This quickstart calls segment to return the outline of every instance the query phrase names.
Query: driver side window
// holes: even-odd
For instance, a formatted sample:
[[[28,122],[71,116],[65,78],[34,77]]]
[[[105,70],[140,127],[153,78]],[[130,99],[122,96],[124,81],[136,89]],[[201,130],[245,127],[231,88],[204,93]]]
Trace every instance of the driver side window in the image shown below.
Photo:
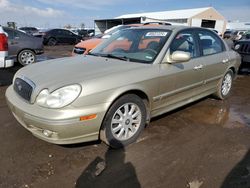
[[[178,34],[177,34],[175,38],[170,46],[170,55],[171,55],[176,51],[180,51],[189,52],[191,56],[191,58],[196,57],[197,57],[197,49],[195,45],[195,41],[193,35],[194,34],[190,31],[183,31]]]

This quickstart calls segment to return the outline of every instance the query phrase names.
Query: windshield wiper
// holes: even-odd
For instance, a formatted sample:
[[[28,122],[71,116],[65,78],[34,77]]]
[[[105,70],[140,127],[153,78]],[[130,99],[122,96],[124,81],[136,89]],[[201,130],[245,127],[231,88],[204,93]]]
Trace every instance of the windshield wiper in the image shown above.
[[[130,61],[130,59],[128,57],[124,56],[118,56],[111,54],[97,54],[100,55],[102,57],[112,58],[121,60],[126,61]]]
[[[88,55],[91,55],[100,57],[104,57],[117,59],[126,61],[130,61],[130,59],[128,57],[124,56],[118,56],[111,54],[107,54],[97,53],[93,53],[89,52]]]

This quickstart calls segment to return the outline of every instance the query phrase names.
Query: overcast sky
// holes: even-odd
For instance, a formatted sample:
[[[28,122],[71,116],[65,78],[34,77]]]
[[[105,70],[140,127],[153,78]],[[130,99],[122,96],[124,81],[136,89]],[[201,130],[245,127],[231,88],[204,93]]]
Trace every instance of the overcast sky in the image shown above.
[[[250,0],[229,0],[225,1],[221,0],[136,0],[104,0],[100,1],[96,0],[0,0],[0,24],[5,25],[7,21],[12,21],[17,22],[19,27],[21,26],[52,27],[62,27],[67,24],[78,27],[83,23],[88,27],[94,27],[94,19],[100,19],[113,18],[124,14],[146,12],[162,11],[182,9],[193,8],[198,8],[212,6],[220,12],[225,17],[229,20],[250,21]]]

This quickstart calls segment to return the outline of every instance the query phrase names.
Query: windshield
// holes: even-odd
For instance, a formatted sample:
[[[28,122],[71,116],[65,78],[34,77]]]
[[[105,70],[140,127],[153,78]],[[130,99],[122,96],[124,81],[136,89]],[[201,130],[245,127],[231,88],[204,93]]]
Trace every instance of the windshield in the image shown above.
[[[120,26],[116,26],[109,29],[104,32],[105,34],[106,36],[106,34],[111,35],[116,32],[123,29],[129,28],[132,26],[122,25],[118,25]]]
[[[93,55],[106,57],[115,58],[123,60],[136,62],[143,63],[153,63],[153,62],[157,56],[170,35],[170,31],[162,29],[138,29],[132,28],[134,29],[127,29],[119,31],[106,41],[102,43],[96,48],[91,51],[90,55]]]

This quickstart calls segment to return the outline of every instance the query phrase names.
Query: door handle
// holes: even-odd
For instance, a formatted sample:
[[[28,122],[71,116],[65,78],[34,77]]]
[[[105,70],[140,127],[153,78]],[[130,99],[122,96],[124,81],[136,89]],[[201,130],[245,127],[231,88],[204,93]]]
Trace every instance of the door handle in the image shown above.
[[[194,69],[194,70],[198,70],[203,68],[203,65],[197,65],[199,66],[195,66]]]
[[[223,58],[222,63],[228,63],[229,61],[229,59],[224,59]]]

